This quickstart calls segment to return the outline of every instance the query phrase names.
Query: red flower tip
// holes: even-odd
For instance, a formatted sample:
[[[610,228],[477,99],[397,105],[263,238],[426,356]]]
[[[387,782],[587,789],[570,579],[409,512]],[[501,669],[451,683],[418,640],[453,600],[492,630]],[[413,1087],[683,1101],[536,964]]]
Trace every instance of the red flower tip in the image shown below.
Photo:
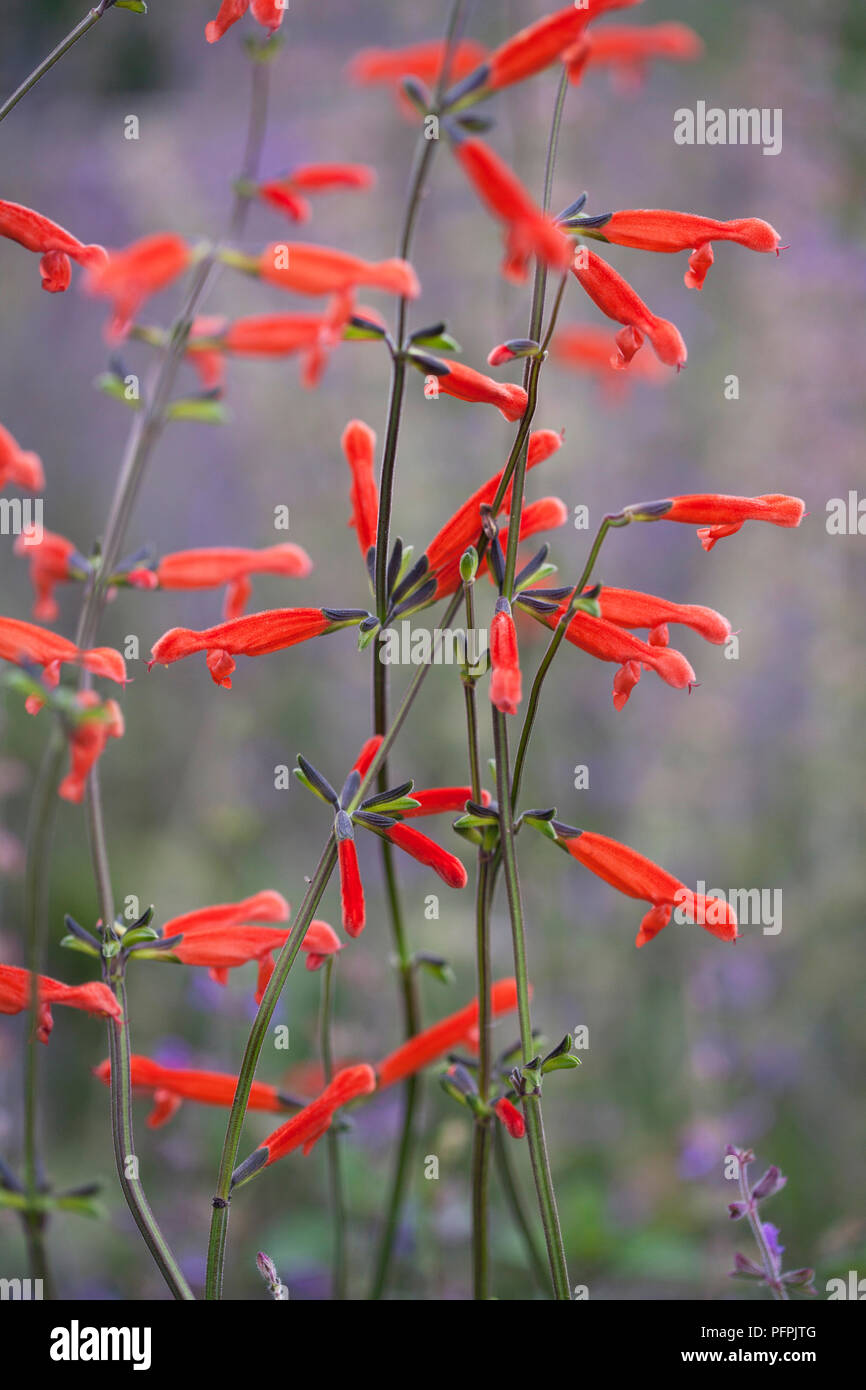
[[[35,452],[23,450],[8,430],[0,424],[0,491],[9,482],[29,492],[42,492],[45,487],[45,477],[40,457]],[[31,548],[29,538],[23,533],[16,544],[16,553],[20,553],[19,543],[27,546],[27,551]]]
[[[26,206],[0,200],[0,236],[16,242],[32,252],[40,254],[40,271],[43,289],[52,293],[61,292],[68,288],[71,278],[70,258],[88,268],[98,268],[108,259],[104,247],[97,245],[85,245],[62,227]]]
[[[410,794],[412,799],[420,803],[417,807],[400,812],[402,820],[445,812],[462,812],[466,803],[472,796],[472,789],[469,785],[455,787],[438,787],[427,789],[413,789]],[[491,801],[490,793],[483,789],[482,794],[482,804],[488,806]]]
[[[522,679],[520,670],[516,631],[508,599],[500,598],[497,603],[496,610],[490,629],[490,650],[492,669],[490,689],[490,700],[501,713],[512,715],[517,713],[522,696]]]
[[[499,1119],[511,1137],[518,1139],[525,1137],[525,1122],[522,1114],[507,1098],[502,1098],[494,1104],[493,1109]]]
[[[320,969],[328,957],[335,954],[344,948],[342,943],[333,928],[326,922],[316,919],[312,920],[300,948],[307,953],[307,970],[314,971]]]
[[[247,10],[251,9],[252,14],[259,24],[271,33],[280,27],[288,5],[280,0],[223,0],[216,19],[208,23],[205,30],[205,36],[208,43],[212,44],[220,40],[231,26],[246,14]]]
[[[47,1044],[53,1025],[51,1006],[56,1003],[79,1009],[92,1015],[121,1021],[123,1016],[120,1004],[108,986],[100,982],[89,982],[81,985],[71,986],[41,974],[37,978],[38,1005],[36,1023],[36,1038]],[[29,1008],[31,999],[32,972],[16,967],[0,965],[0,1013],[10,1015],[19,1013]]]
[[[590,249],[582,246],[575,255],[572,271],[592,300],[606,316],[624,325],[626,329],[616,335],[617,354],[612,360],[613,366],[626,367],[648,337],[659,359],[667,365],[682,369],[687,359],[686,346],[675,325],[653,314],[625,279]]]
[[[352,474],[351,502],[352,516],[349,524],[355,528],[362,556],[365,560],[371,546],[375,546],[377,530],[379,502],[375,473],[376,433],[360,419],[353,419],[346,425],[341,438],[342,451]]]
[[[104,751],[109,738],[121,738],[124,733],[124,722],[122,713],[116,701],[112,699],[102,702],[95,692],[87,690],[76,694],[76,702],[81,710],[100,711],[101,718],[84,719],[75,725],[69,736],[71,770],[59,784],[58,793],[61,798],[77,804],[83,800],[88,775]]]
[[[365,741],[353,765],[353,769],[359,773],[363,782],[384,739],[384,735],[375,735]]]
[[[338,861],[341,890],[342,918],[343,927],[347,934],[354,938],[360,935],[365,925],[365,902],[355,843],[352,838],[338,839]]]
[[[500,383],[460,362],[447,359],[440,359],[448,369],[447,375],[437,376],[438,390],[457,399],[472,403],[488,403],[496,406],[505,419],[513,423],[521,418],[526,408],[528,399],[526,391],[522,387],[512,384]]]
[[[426,836],[412,827],[398,822],[383,832],[387,839],[421,863],[433,869],[448,886],[458,889],[465,887],[468,880],[467,872],[461,861]]]
[[[290,1118],[285,1124],[267,1138],[256,1152],[264,1151],[267,1156],[259,1166],[267,1166],[301,1146],[306,1156],[327,1130],[337,1109],[365,1095],[371,1094],[376,1088],[376,1074],[368,1064],[359,1064],[339,1070],[319,1097]]]

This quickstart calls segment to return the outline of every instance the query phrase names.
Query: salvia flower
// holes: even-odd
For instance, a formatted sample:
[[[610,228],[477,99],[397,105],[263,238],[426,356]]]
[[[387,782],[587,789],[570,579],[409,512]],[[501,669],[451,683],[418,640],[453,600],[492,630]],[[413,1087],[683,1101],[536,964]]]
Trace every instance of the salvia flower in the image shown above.
[[[733,908],[723,900],[693,893],[674,876],[631,848],[600,834],[559,826],[561,833],[558,843],[579,862],[624,895],[651,903],[650,911],[643,917],[635,945],[642,947],[669,923],[674,908],[681,910],[689,922],[699,924],[723,941],[730,942],[737,938],[737,919]]]
[[[375,48],[364,49],[351,60],[346,70],[350,80],[360,85],[383,85],[392,89],[403,112],[411,117],[418,115],[403,87],[403,78],[410,78],[423,83],[432,91],[442,78],[443,65],[447,56],[448,66],[447,78],[459,83],[482,64],[486,55],[485,47],[472,40],[463,39],[451,45],[442,40],[434,40],[394,50]]]
[[[299,546],[292,543],[283,543],[258,550],[232,547],[205,548],[173,553],[161,558],[155,572],[159,589],[182,590],[206,589],[227,586],[223,617],[228,621],[243,616],[252,593],[251,576],[257,574],[272,574],[287,577],[306,577],[312,572],[312,562],[308,554]]]
[[[461,362],[447,359],[438,359],[446,370],[441,375],[434,369],[436,364],[432,361],[426,364],[429,368],[429,375],[436,376],[439,391],[460,400],[471,403],[485,403],[495,405],[506,420],[513,423],[520,419],[526,409],[528,397],[523,387],[509,383],[501,383]]]
[[[694,61],[702,56],[705,47],[697,33],[687,25],[674,22],[664,22],[646,26],[614,25],[586,32],[570,55],[568,63],[569,79],[574,83],[579,82],[587,67],[607,67],[612,71],[622,88],[633,89],[641,84],[648,66],[653,60]]]
[[[61,781],[58,790],[59,797],[77,804],[83,801],[87,777],[102,754],[110,738],[121,738],[124,733],[124,720],[119,706],[113,698],[103,702],[94,691],[86,690],[77,693],[76,702],[82,713],[69,733],[70,771]]]
[[[341,610],[326,610],[318,608],[297,608],[293,609],[276,609],[243,616],[201,631],[179,628],[170,629],[152,647],[148,670],[155,664],[167,665],[201,651],[207,652],[207,667],[215,684],[231,690],[231,676],[236,668],[235,655],[253,657],[272,653],[335,630],[344,622]],[[350,622],[360,621],[364,614],[351,616]]]
[[[0,236],[16,242],[30,251],[41,255],[40,270],[43,290],[54,293],[65,291],[71,281],[70,259],[88,268],[99,268],[108,259],[104,247],[97,245],[85,245],[62,227],[30,208],[11,202],[0,200]]]
[[[687,350],[679,331],[674,324],[653,314],[628,282],[606,262],[587,247],[581,247],[575,255],[572,271],[588,295],[604,314],[625,326],[616,336],[617,355],[612,358],[612,365],[622,368],[627,366],[647,337],[650,341],[659,359],[666,365],[681,369],[687,361]]]
[[[722,221],[697,215],[664,210],[639,209],[614,212],[599,228],[601,237],[609,243],[645,250],[670,254],[686,250],[692,251],[684,279],[687,287],[701,290],[713,260],[713,241],[728,241],[760,253],[779,253],[780,236],[770,224],[758,218],[744,218]]]
[[[376,1068],[379,1090],[392,1085],[428,1066],[456,1047],[463,1045],[477,1045],[479,1008],[477,997],[468,1005],[414,1036],[379,1062]],[[490,994],[491,1014],[495,1018],[517,1009],[517,984],[513,977],[497,980],[492,986]]]
[[[496,605],[496,611],[490,627],[490,648],[491,666],[490,699],[494,706],[504,714],[515,715],[518,711],[522,696],[522,683],[516,631],[509,601],[501,596]]]
[[[271,243],[260,255],[257,262],[258,272],[262,279],[280,288],[312,296],[348,291],[358,286],[372,287],[407,298],[416,299],[420,293],[420,286],[412,266],[404,259],[392,258],[377,262],[371,262],[347,252],[305,243]]]
[[[579,6],[572,4],[545,17],[524,28],[491,53],[487,61],[489,72],[484,83],[485,90],[496,91],[526,79],[547,68],[558,59],[567,59],[572,48],[581,38],[588,24],[607,11],[627,7],[641,2],[641,0],[587,0]]]
[[[550,268],[564,272],[570,265],[574,253],[569,239],[557,225],[554,219],[539,208],[517,177],[499,156],[481,139],[474,137],[456,142],[455,155],[483,203],[506,227],[506,255],[502,272],[507,278],[520,283],[526,279],[528,259],[533,256]]]
[[[38,975],[38,1008],[36,1024],[36,1035],[39,1041],[47,1044],[53,1025],[51,1006],[58,1003],[84,1011],[98,1017],[112,1018],[116,1021],[122,1020],[122,1009],[117,999],[108,986],[100,982],[90,982],[80,985],[72,986],[42,975]],[[0,1014],[17,1014],[30,1008],[32,977],[31,972],[17,967],[0,965]]]
[[[468,786],[456,786],[452,787],[437,787],[426,789],[411,789],[411,800],[419,804],[415,807],[401,811],[401,818],[405,819],[447,812],[463,812],[466,803],[472,796],[472,788]],[[490,804],[490,794],[486,791],[482,791],[482,804],[486,806]]]
[[[9,483],[29,492],[41,492],[45,486],[45,477],[40,457],[35,452],[22,449],[9,431],[0,423],[0,490]]]
[[[124,686],[127,678],[125,663],[121,654],[112,648],[81,649],[64,637],[31,623],[11,618],[0,618],[0,659],[19,665],[35,664],[44,668],[44,681],[50,689],[59,683],[61,664],[79,664],[93,674],[105,677]]]
[[[16,539],[14,554],[28,558],[30,579],[35,593],[33,616],[41,622],[50,622],[56,619],[59,607],[53,594],[57,586],[81,577],[87,572],[87,563],[78,553],[73,543],[58,534],[44,530],[38,540],[23,533]]]
[[[193,254],[184,239],[174,233],[158,233],[140,240],[121,250],[111,252],[105,262],[89,269],[85,284],[89,293],[110,299],[112,306],[112,315],[106,330],[109,341],[118,342],[126,336],[142,304],[152,295],[164,289],[185,272],[191,263]]]
[[[133,1090],[153,1093],[153,1108],[147,1119],[147,1127],[154,1129],[160,1127],[172,1118],[184,1100],[215,1106],[231,1107],[239,1080],[235,1075],[205,1070],[165,1066],[143,1055],[133,1054],[130,1058],[130,1079]],[[278,1112],[287,1108],[288,1098],[283,1098],[275,1086],[253,1080],[248,1101],[248,1110]],[[92,1071],[108,1087],[111,1082],[111,1063],[106,1059]]]
[[[695,673],[685,656],[674,648],[644,642],[626,629],[603,617],[598,618],[579,610],[570,619],[565,639],[597,659],[618,664],[621,669],[614,681],[613,702],[616,709],[621,710],[627,702],[631,691],[640,679],[642,667],[653,670],[665,683],[676,689],[688,689],[697,682]],[[568,607],[564,603],[555,612],[536,616],[553,630]]]
[[[311,214],[310,204],[304,194],[343,189],[368,189],[374,185],[376,177],[375,172],[370,166],[361,164],[317,164],[299,167],[283,177],[258,184],[257,190],[258,197],[281,212],[293,222],[300,223],[308,221]]]
[[[681,624],[689,627],[709,642],[719,645],[724,644],[732,634],[731,626],[727,619],[714,610],[698,605],[682,604],[632,590],[614,588],[604,585],[599,596],[602,617],[607,621],[628,629],[649,629],[649,644],[656,646],[668,646],[668,624]],[[591,592],[592,586],[588,586],[586,592]]]
[[[220,40],[229,29],[250,10],[254,19],[271,34],[281,26],[288,4],[277,0],[222,0],[216,19],[208,23],[205,30],[205,36],[208,43],[212,44]]]
[[[350,496],[352,514],[349,524],[355,528],[361,555],[365,559],[376,542],[379,502],[375,471],[375,459],[376,437],[375,432],[361,420],[355,419],[348,423],[341,436],[341,448],[352,475],[352,484]]]
[[[668,380],[669,376],[660,360],[651,354],[641,354],[633,359],[626,374],[615,365],[621,362],[611,331],[595,324],[573,324],[559,328],[554,335],[550,347],[551,358],[564,367],[596,376],[600,381],[606,398],[612,403],[621,399],[629,384],[638,378],[654,383]]]
[[[797,528],[805,515],[805,504],[802,499],[784,494],[767,494],[752,498],[718,494],[693,494],[634,505],[626,509],[626,513],[632,520],[647,521],[663,520],[698,525],[697,533],[705,551],[710,551],[720,539],[737,533],[745,522],[751,520],[763,521],[784,528]]]
[[[338,1071],[320,1096],[302,1109],[271,1135],[234,1171],[232,1182],[234,1186],[250,1177],[261,1168],[269,1165],[301,1146],[305,1156],[329,1129],[336,1111],[355,1100],[374,1091],[376,1087],[376,1074],[368,1064],[358,1064]]]
[[[342,291],[333,295],[325,311],[319,314],[278,314],[246,317],[225,325],[224,321],[199,319],[194,324],[187,355],[197,370],[205,389],[222,386],[224,356],[278,358],[299,355],[302,361],[301,384],[310,389],[318,384],[333,350],[341,340],[354,306],[352,292]]]
[[[525,1122],[522,1113],[506,1098],[502,1098],[494,1103],[493,1110],[510,1136],[519,1139],[525,1137]]]

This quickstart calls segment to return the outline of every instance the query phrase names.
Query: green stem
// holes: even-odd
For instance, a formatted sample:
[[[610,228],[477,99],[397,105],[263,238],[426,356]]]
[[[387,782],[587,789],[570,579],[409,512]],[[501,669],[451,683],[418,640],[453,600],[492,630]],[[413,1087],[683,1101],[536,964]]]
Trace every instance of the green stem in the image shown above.
[[[207,1263],[206,1299],[221,1299],[232,1178],[251,1087],[272,1016],[304,937],[335,866],[337,858],[336,840],[331,833],[308,888],[291,932],[277,959],[272,976],[265,990],[247,1041],[225,1135],[213,1207]]]
[[[510,795],[510,775],[506,716],[494,709],[493,720],[497,789],[500,818],[500,841],[511,923],[521,1042],[524,1067],[534,1057],[524,917],[514,837],[513,816]],[[540,1094],[537,1090],[524,1095],[523,1106],[540,1214],[544,1231],[555,1299],[570,1300],[570,1288],[563,1244],[542,1123]]]
[[[24,81],[0,107],[0,122],[4,119],[18,103],[38,82],[101,18],[105,11],[114,5],[115,0],[101,0],[70,32],[37,66]]]
[[[346,1235],[346,1209],[341,1157],[341,1145],[339,1131],[332,1125],[327,1134],[328,1168],[333,1247],[332,1252],[332,1300],[345,1301],[347,1293]],[[334,956],[328,956],[322,971],[322,993],[320,1013],[320,1050],[325,1086],[330,1083],[334,1070],[333,1046],[332,1041]]]
[[[175,1299],[191,1302],[194,1296],[168,1243],[162,1233],[150,1206],[138,1174],[138,1158],[134,1142],[130,1069],[131,1050],[128,1007],[125,984],[125,967],[122,952],[104,960],[104,978],[121,1005],[123,1021],[108,1020],[110,1072],[110,1108],[115,1157],[120,1184],[130,1210],[142,1236]],[[95,767],[88,776],[86,806],[92,859],[102,920],[103,943],[115,942],[114,923],[114,900],[105,838],[98,771]]]
[[[545,1261],[540,1251],[512,1169],[507,1140],[504,1136],[501,1127],[497,1126],[494,1132],[494,1152],[501,1186],[515,1226],[525,1246],[529,1266],[540,1290],[546,1291],[549,1285],[550,1277]]]

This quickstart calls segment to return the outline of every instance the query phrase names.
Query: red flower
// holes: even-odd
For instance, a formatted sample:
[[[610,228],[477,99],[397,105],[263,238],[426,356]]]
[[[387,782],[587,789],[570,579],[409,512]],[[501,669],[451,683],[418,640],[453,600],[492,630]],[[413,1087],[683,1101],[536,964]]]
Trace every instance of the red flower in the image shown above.
[[[668,379],[668,374],[659,360],[653,355],[643,354],[633,359],[626,375],[614,365],[621,362],[614,341],[609,330],[599,325],[585,324],[573,324],[558,329],[552,340],[550,348],[551,358],[563,366],[597,375],[601,381],[606,397],[612,402],[620,399],[630,381],[640,378],[656,383]]]
[[[161,233],[144,238],[119,251],[112,252],[103,263],[92,267],[87,274],[86,289],[92,294],[109,298],[112,303],[112,315],[106,331],[109,341],[115,342],[124,338],[145,300],[168,286],[189,267],[193,255],[183,238],[171,233]]]
[[[674,906],[681,908],[691,922],[698,922],[723,941],[733,941],[737,936],[737,920],[733,909],[722,900],[692,893],[676,878],[634,850],[609,838],[592,832],[578,831],[576,835],[560,838],[559,843],[577,860],[620,892],[630,897],[647,901],[653,905],[642,921],[636,941],[638,948],[650,940],[669,922]]]
[[[215,684],[231,689],[231,675],[237,667],[233,657],[240,654],[252,657],[273,653],[330,631],[340,624],[329,618],[327,610],[316,608],[276,609],[248,615],[199,631],[176,627],[164,634],[152,647],[148,670],[155,664],[167,665],[201,651],[207,652],[207,665]]]
[[[659,23],[648,26],[611,26],[584,34],[569,59],[569,78],[573,83],[580,80],[586,67],[608,66],[617,74],[623,87],[632,88],[639,86],[650,60],[663,58],[678,61],[691,61],[701,57],[704,50],[703,42],[693,29],[678,23]]]
[[[79,664],[95,675],[103,676],[123,685],[127,679],[124,659],[116,650],[109,648],[80,649],[66,638],[33,624],[10,618],[0,618],[0,659],[20,665],[33,664],[43,667],[45,684],[51,689],[59,683],[60,666],[65,663]]]
[[[555,497],[545,497],[523,506],[518,540],[522,541],[543,530],[555,529],[565,524],[569,517],[568,509],[562,499]],[[499,540],[504,551],[507,547],[508,525],[499,530]],[[479,574],[484,573],[489,568],[486,556],[479,567]]]
[[[485,60],[486,51],[479,43],[463,39],[449,48],[443,40],[435,40],[396,50],[373,48],[362,50],[351,61],[346,70],[352,81],[363,85],[380,84],[391,86],[401,96],[401,104],[413,112],[401,90],[402,79],[407,76],[417,78],[431,88],[435,87],[441,76],[443,63],[447,52],[449,60],[448,75],[455,82],[462,80]]]
[[[291,934],[291,929],[252,925],[237,922],[222,926],[202,925],[183,929],[183,939],[170,952],[183,964],[207,967],[211,978],[218,984],[227,985],[229,971],[253,960],[259,965],[254,1002],[260,1003],[274,968],[273,953],[283,947]],[[343,948],[330,924],[315,919],[310,924],[300,947],[307,955],[307,970],[318,970],[326,958]],[[177,935],[177,923],[168,923],[163,930],[163,937]]]
[[[100,982],[90,982],[73,987],[46,976],[38,975],[38,1008],[36,1026],[36,1037],[46,1044],[53,1027],[51,1005],[57,1003],[80,1009],[95,1016],[122,1020],[121,1006],[108,986]],[[17,967],[0,965],[0,1014],[17,1014],[30,1007],[32,973]]]
[[[567,57],[570,50],[582,36],[584,29],[593,20],[609,10],[628,7],[642,0],[587,0],[580,7],[573,4],[539,20],[520,31],[493,52],[488,59],[489,75],[485,83],[486,90],[498,90],[532,76],[548,67],[559,58]]]
[[[623,669],[614,680],[613,704],[617,710],[622,709],[640,678],[641,666],[654,670],[667,684],[677,689],[690,688],[696,681],[695,673],[683,654],[672,648],[653,645],[642,641],[623,628],[604,618],[597,618],[579,610],[569,622],[565,639],[599,660],[618,663]],[[546,615],[541,619],[550,628],[555,628],[568,605],[563,604],[554,613]]]
[[[511,1137],[519,1139],[525,1137],[525,1122],[522,1114],[507,1098],[502,1098],[493,1105],[494,1111]]]
[[[799,527],[805,513],[805,504],[802,499],[783,494],[766,494],[753,498],[716,494],[695,494],[629,507],[626,512],[635,520],[668,520],[700,526],[697,533],[705,550],[709,552],[720,539],[735,534],[747,520],[764,521],[785,528]]]
[[[164,1066],[142,1055],[132,1054],[130,1058],[130,1078],[133,1089],[153,1092],[153,1108],[147,1120],[148,1128],[158,1128],[172,1118],[185,1099],[203,1104],[228,1107],[232,1105],[238,1082],[237,1076],[211,1071]],[[275,1086],[253,1080],[247,1108],[256,1111],[277,1112],[286,1108],[286,1103]],[[105,1085],[111,1086],[111,1060],[106,1059],[92,1071]]]
[[[309,202],[302,196],[303,192],[316,192],[337,189],[368,189],[375,183],[376,173],[370,166],[361,164],[319,164],[300,167],[282,178],[263,183],[258,186],[258,196],[282,212],[295,222],[307,222],[311,214]]]
[[[226,621],[241,617],[253,591],[249,578],[252,574],[276,574],[288,577],[304,577],[310,574],[313,565],[307,553],[300,547],[291,543],[283,543],[259,550],[229,547],[218,547],[178,552],[163,557],[157,566],[156,575],[160,589],[184,590],[213,588],[228,585],[223,613]]]
[[[470,403],[488,403],[496,406],[507,421],[514,422],[520,419],[526,408],[528,399],[526,391],[520,386],[508,383],[500,383],[460,362],[438,358],[448,369],[447,374],[439,375],[431,368],[427,374],[436,377],[439,392]]]
[[[472,788],[468,785],[454,787],[438,787],[427,789],[413,789],[410,793],[412,800],[419,802],[417,807],[399,812],[403,820],[446,812],[460,812],[464,810],[466,801],[472,798]],[[490,794],[486,791],[482,791],[482,804],[486,806],[490,804]]]
[[[626,327],[616,335],[618,355],[611,359],[614,366],[625,368],[642,345],[645,337],[649,338],[659,359],[667,365],[681,369],[685,364],[688,352],[676,325],[653,314],[623,277],[587,247],[581,247],[576,253],[573,268],[576,277],[589,296],[604,314]]]
[[[507,227],[506,250],[503,272],[507,278],[519,283],[526,279],[528,258],[533,255],[549,267],[563,271],[570,266],[573,256],[571,243],[552,218],[540,210],[515,174],[483,140],[472,137],[455,144],[455,154],[483,203]]]
[[[43,289],[53,293],[63,291],[69,286],[71,275],[70,258],[86,267],[95,268],[104,264],[107,258],[106,250],[98,245],[85,245],[63,228],[42,215],[22,205],[0,200],[0,236],[15,241],[30,251],[41,255],[40,268]]]
[[[70,565],[71,558],[77,554],[75,545],[63,537],[44,529],[40,540],[31,539],[23,533],[16,539],[14,550],[16,555],[29,557],[29,576],[35,592],[33,616],[41,621],[50,622],[58,616],[58,606],[54,598],[54,590],[57,585],[68,582],[74,578]]]
[[[433,869],[448,886],[458,889],[465,887],[468,880],[467,872],[460,860],[414,828],[398,822],[383,831],[384,836],[394,844],[419,862]]]
[[[258,0],[223,0],[215,20],[208,23],[205,30],[205,36],[208,43],[215,43],[224,36],[228,29],[251,9],[253,17],[272,34],[281,25],[289,0]]]
[[[315,315],[285,314],[254,316],[237,320],[226,326],[224,320],[196,319],[187,355],[196,367],[206,389],[221,385],[223,378],[223,355],[279,358],[301,353],[303,362],[301,381],[306,388],[318,385],[330,353],[339,342],[354,306],[351,292],[341,292],[334,295],[324,313]]]
[[[376,1077],[372,1068],[365,1063],[339,1070],[319,1097],[290,1118],[285,1124],[273,1133],[234,1171],[233,1184],[244,1180],[262,1167],[267,1166],[301,1146],[305,1156],[329,1128],[335,1112],[343,1106],[362,1096],[372,1093],[376,1087]]]
[[[377,1064],[378,1089],[383,1089],[428,1066],[450,1050],[461,1045],[477,1045],[478,1004],[476,1000],[413,1037]],[[514,978],[505,978],[494,983],[491,989],[491,1011],[493,1018],[514,1011],[517,1006],[517,986]]]
[[[71,770],[58,786],[58,793],[62,798],[74,803],[79,803],[83,800],[87,777],[102,754],[109,738],[121,738],[124,733],[124,722],[122,713],[116,701],[112,699],[103,702],[95,692],[86,689],[76,695],[77,703],[84,713],[72,730],[69,736]]]
[[[363,782],[384,739],[384,735],[374,735],[364,742],[352,769],[357,772]]]
[[[169,920],[163,925],[162,934],[166,937],[202,930],[213,930],[251,922],[283,922],[288,920],[290,911],[289,904],[281,894],[273,890],[263,890],[253,896],[237,902],[213,905],[191,911]]]
[[[731,626],[727,619],[713,609],[697,605],[685,605],[635,591],[604,586],[599,597],[603,619],[623,628],[646,628],[650,630],[649,643],[655,646],[668,646],[667,624],[678,623],[691,628],[708,641],[717,644],[724,644],[731,635]]]
[[[667,254],[691,249],[689,268],[684,277],[686,286],[700,290],[713,260],[712,241],[729,241],[757,252],[779,254],[780,236],[771,225],[757,218],[746,218],[721,221],[696,215],[662,210],[639,209],[614,212],[600,229],[601,237],[609,243]]]
[[[23,450],[8,430],[0,423],[0,491],[8,482],[30,492],[42,492],[46,486],[41,460],[35,452]]]
[[[358,936],[363,930],[366,922],[364,893],[360,873],[356,848],[353,837],[348,836],[338,840],[338,862],[341,888],[342,922],[345,931],[353,938]]]
[[[497,602],[495,615],[490,628],[490,651],[492,670],[490,689],[490,700],[501,713],[513,715],[517,713],[522,696],[522,682],[515,625],[508,600],[502,596]]]
[[[352,511],[350,525],[355,527],[362,558],[366,559],[367,554],[376,542],[379,502],[375,473],[375,459],[376,437],[375,432],[361,420],[355,419],[348,423],[341,437],[341,447],[352,474],[352,486],[350,495]]]
[[[504,473],[504,468],[481,486],[443,526],[426,549],[429,571],[439,579],[436,598],[453,591],[460,582],[459,569],[460,559],[467,547],[478,540],[481,529],[481,506],[492,506]],[[548,458],[562,446],[562,436],[552,430],[540,430],[532,433],[529,438],[527,458],[527,471]],[[509,486],[503,498],[499,513],[510,509],[511,491]]]
[[[393,258],[377,262],[370,262],[349,253],[315,245],[300,243],[271,243],[258,257],[258,272],[262,279],[281,288],[312,296],[350,290],[361,285],[377,288],[406,298],[418,298],[420,286],[412,266],[405,259]]]

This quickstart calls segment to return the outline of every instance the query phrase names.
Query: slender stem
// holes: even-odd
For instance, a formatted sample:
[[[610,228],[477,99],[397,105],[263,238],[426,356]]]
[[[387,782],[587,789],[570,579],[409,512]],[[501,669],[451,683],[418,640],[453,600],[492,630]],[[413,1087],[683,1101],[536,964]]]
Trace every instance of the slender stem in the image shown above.
[[[513,953],[518,996],[518,1012],[524,1066],[533,1059],[533,1045],[524,917],[514,839],[513,817],[510,797],[509,760],[506,718],[499,710],[493,710],[493,724],[503,870],[505,875],[512,928]],[[545,1236],[555,1299],[570,1300],[570,1288],[561,1231],[543,1129],[540,1092],[536,1090],[523,1095],[523,1106],[540,1214]]]
[[[761,1259],[765,1272],[767,1285],[776,1301],[790,1301],[787,1289],[779,1280],[775,1263],[767,1242],[763,1227],[754,1203],[747,1177],[748,1165],[740,1161],[739,1166],[739,1183],[741,1195],[746,1207],[746,1213]]]
[[[539,1288],[545,1292],[549,1285],[549,1273],[536,1241],[534,1232],[524,1207],[523,1202],[512,1168],[508,1145],[501,1128],[497,1126],[494,1132],[494,1152],[500,1183],[514,1223],[526,1249],[528,1263]]]
[[[538,710],[543,683],[577,609],[577,604],[591,576],[602,545],[610,528],[618,523],[616,518],[607,515],[601,523],[590,551],[583,571],[572,593],[571,598],[557,625],[547,649],[535,675],[521,731],[514,769],[511,799],[512,811],[516,808],[528,747]]]
[[[4,119],[18,103],[37,83],[99,20],[108,8],[114,6],[115,0],[101,0],[70,32],[37,66],[24,81],[0,107],[0,122]]]
[[[190,1301],[194,1296],[153,1214],[140,1179],[133,1131],[130,1068],[131,1047],[124,961],[122,952],[104,960],[104,977],[121,1005],[122,1019],[120,1024],[109,1018],[110,1099],[111,1121],[116,1163],[120,1184],[129,1207],[143,1238],[175,1299]],[[103,942],[116,944],[114,930],[114,901],[105,838],[98,770],[94,767],[87,781],[86,807],[93,865],[102,920]]]
[[[347,1298],[346,1220],[345,1196],[342,1169],[340,1134],[332,1125],[327,1134],[328,1165],[333,1247],[332,1254],[332,1300],[343,1301]],[[320,1051],[325,1085],[330,1084],[334,1069],[333,1046],[332,1040],[334,983],[334,956],[328,956],[322,970],[322,991],[319,1026],[320,1038]]]
[[[291,932],[277,959],[272,976],[265,990],[247,1041],[225,1134],[213,1207],[207,1265],[206,1299],[221,1299],[232,1178],[251,1087],[272,1016],[307,930],[333,871],[337,858],[336,842],[333,832],[329,837],[308,888]]]
[[[476,897],[476,962],[479,1043],[479,1058],[477,1078],[479,1097],[486,1105],[490,1095],[491,1069],[491,973],[489,919],[489,857],[485,849],[479,849],[477,868]],[[472,1165],[472,1241],[473,1297],[477,1300],[487,1300],[490,1296],[489,1245],[489,1178],[493,1122],[490,1114],[475,1116],[473,1132]]]

